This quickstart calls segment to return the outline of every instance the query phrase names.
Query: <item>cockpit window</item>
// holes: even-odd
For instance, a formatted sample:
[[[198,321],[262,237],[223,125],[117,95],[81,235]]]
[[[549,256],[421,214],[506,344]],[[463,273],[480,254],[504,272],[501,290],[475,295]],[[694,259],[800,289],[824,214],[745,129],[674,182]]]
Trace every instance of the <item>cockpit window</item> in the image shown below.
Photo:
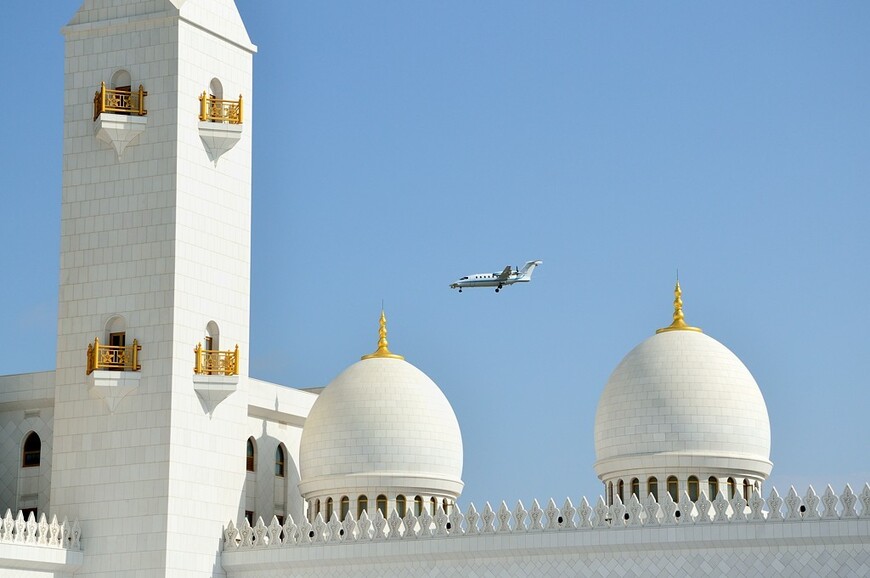
[[[466,280],[469,278],[467,277],[463,277],[459,280]]]

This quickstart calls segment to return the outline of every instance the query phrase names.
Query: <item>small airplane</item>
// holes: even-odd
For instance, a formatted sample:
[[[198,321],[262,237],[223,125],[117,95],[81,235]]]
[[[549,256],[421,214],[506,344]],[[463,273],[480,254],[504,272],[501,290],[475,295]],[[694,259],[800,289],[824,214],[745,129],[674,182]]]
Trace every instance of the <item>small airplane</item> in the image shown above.
[[[498,293],[503,286],[510,285],[520,282],[529,282],[536,266],[542,264],[541,260],[527,261],[521,270],[516,267],[513,271],[510,266],[506,266],[502,272],[498,273],[484,273],[466,276],[461,278],[450,285],[450,288],[457,289],[462,293],[463,288],[480,287],[496,287],[495,291]]]

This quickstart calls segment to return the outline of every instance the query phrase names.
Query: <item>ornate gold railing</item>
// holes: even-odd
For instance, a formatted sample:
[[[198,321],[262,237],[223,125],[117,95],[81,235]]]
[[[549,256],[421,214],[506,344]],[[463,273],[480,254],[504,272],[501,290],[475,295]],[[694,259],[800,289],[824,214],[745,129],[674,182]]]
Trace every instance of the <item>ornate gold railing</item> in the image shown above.
[[[98,118],[101,113],[108,112],[142,116],[147,115],[147,111],[144,107],[147,93],[141,84],[137,93],[130,90],[123,90],[107,89],[105,83],[102,81],[100,90],[95,93],[94,102],[94,121]]]
[[[195,356],[195,362],[194,373],[198,375],[238,375],[239,371],[239,348],[237,344],[235,350],[227,351],[209,350],[203,349],[201,343],[194,348]]]
[[[199,99],[201,104],[199,117],[201,121],[218,122],[224,122],[232,124],[243,124],[243,99],[240,94],[238,101],[219,99],[209,96],[204,91]]]
[[[95,338],[94,343],[88,345],[87,356],[87,374],[91,373],[95,370],[101,369],[119,371],[139,371],[141,367],[138,362],[138,353],[142,348],[134,338],[132,346],[109,346],[100,344],[99,339]]]

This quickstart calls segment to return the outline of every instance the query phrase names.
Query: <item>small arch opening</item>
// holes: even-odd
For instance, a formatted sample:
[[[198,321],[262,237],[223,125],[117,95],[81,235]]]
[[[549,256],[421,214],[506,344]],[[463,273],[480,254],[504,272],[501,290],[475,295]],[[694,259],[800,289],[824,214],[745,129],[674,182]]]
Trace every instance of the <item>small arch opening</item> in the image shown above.
[[[675,503],[679,501],[679,486],[678,479],[674,476],[670,476],[667,480],[667,490],[670,495],[672,499]]]
[[[343,522],[347,516],[349,512],[349,500],[348,496],[342,496],[340,502],[340,518]]]
[[[110,82],[111,89],[116,90],[123,90],[130,91],[132,85],[130,73],[127,70],[119,69],[113,75]]]
[[[743,484],[743,495],[744,499],[748,502],[751,496],[752,488],[753,490],[752,482],[748,479],[744,479]]]
[[[22,448],[22,460],[21,464],[23,468],[38,467],[41,462],[41,440],[39,436],[36,432],[30,432],[25,439]]]
[[[332,517],[333,511],[333,500],[331,497],[327,499],[326,504],[326,514],[325,518],[328,522]]]
[[[246,472],[256,472],[256,446],[254,438],[250,437],[247,441],[246,448]]]
[[[647,486],[647,494],[652,494],[656,502],[659,498],[658,491],[658,483],[657,478],[653,476],[648,479]]]
[[[381,512],[381,513],[385,518],[388,516],[387,509],[387,499],[385,495],[382,494],[377,496],[376,501],[376,506],[377,510]]]
[[[407,511],[407,504],[406,499],[404,495],[398,495],[396,499],[396,505],[398,516],[404,518]]]
[[[211,351],[219,350],[220,346],[220,331],[217,323],[213,321],[210,321],[206,326],[206,331],[204,339],[205,343],[205,349]]]
[[[362,513],[367,511],[368,507],[368,501],[366,495],[360,495],[357,500],[357,518],[359,519],[362,515]]]
[[[125,318],[120,315],[115,315],[108,320],[105,326],[105,343],[110,346],[121,347],[126,346],[126,337],[127,327]]]
[[[631,480],[631,494],[640,500],[640,486],[638,477]]]
[[[437,511],[437,505],[438,503],[437,498],[433,497],[430,499],[431,515],[434,517]]]
[[[285,466],[286,462],[285,457],[285,451],[283,447],[283,444],[279,444],[276,449],[275,456],[275,475],[278,477],[285,477]]]
[[[414,499],[414,512],[416,516],[421,516],[423,509],[423,498],[418,495]]]
[[[729,500],[733,500],[735,497],[737,491],[737,487],[736,482],[734,478],[728,478],[727,482],[728,490]]]
[[[688,493],[691,501],[696,503],[699,498],[700,488],[699,479],[695,476],[690,476],[687,483]]]
[[[619,498],[620,502],[624,502],[624,484],[623,480],[619,480],[617,484],[617,494]]]
[[[219,79],[213,78],[209,84],[209,95],[213,98],[219,99],[223,99],[223,88],[222,84]]]
[[[719,483],[717,478],[713,476],[708,478],[709,497],[710,501],[715,500],[719,493]]]

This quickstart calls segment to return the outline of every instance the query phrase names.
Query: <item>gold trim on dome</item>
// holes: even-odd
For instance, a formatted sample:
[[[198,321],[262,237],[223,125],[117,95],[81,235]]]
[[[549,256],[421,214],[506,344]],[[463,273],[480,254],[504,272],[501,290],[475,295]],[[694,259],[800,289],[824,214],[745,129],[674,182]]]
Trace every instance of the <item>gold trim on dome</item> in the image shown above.
[[[386,321],[385,313],[382,308],[379,324],[379,332],[378,349],[373,353],[361,357],[361,360],[376,358],[390,358],[404,360],[403,356],[391,353],[388,348]]]
[[[677,280],[674,292],[674,306],[673,321],[671,325],[657,330],[655,334],[672,331],[688,331],[703,332],[700,328],[688,326],[685,321],[682,309],[681,288],[678,280]]]

